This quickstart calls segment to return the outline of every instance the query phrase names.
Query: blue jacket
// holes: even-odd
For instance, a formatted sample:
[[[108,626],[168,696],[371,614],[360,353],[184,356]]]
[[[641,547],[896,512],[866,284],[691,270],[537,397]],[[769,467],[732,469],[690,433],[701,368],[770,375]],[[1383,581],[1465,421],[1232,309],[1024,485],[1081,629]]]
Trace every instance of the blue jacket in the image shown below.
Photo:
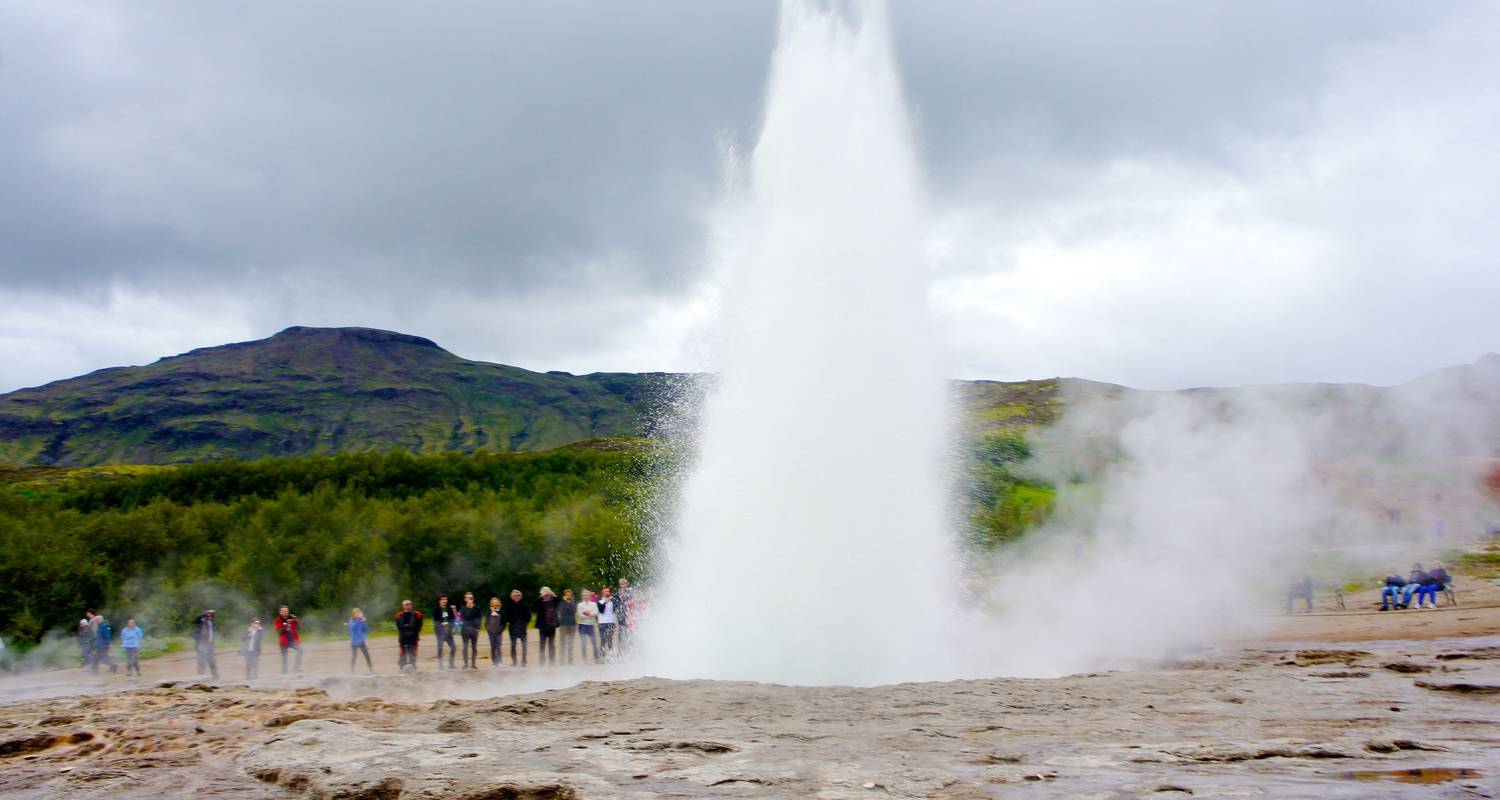
[[[139,648],[144,637],[143,629],[138,626],[133,628],[127,627],[122,629],[120,636],[122,646],[126,648]]]
[[[96,645],[100,647],[109,647],[112,641],[112,629],[110,625],[107,621],[101,621],[97,627],[96,640]]]
[[[365,644],[366,642],[369,626],[367,619],[351,620],[346,624],[349,630],[351,646]]]

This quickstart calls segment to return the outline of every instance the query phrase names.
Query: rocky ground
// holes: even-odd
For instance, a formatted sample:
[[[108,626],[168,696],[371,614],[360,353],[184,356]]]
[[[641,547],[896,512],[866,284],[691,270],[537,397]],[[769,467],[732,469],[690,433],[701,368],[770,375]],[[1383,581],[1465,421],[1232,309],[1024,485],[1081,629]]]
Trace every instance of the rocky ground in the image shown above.
[[[1500,797],[1500,637],[1476,637],[1321,647],[1278,645],[1209,651],[1153,669],[1080,675],[1050,680],[996,679],[856,688],[818,688],[641,678],[519,694],[550,682],[566,683],[583,673],[565,670],[310,678],[311,685],[162,682],[142,688],[14,702],[0,707],[0,797],[444,798],[450,800],[521,798],[783,797],[853,798],[1127,797]]]

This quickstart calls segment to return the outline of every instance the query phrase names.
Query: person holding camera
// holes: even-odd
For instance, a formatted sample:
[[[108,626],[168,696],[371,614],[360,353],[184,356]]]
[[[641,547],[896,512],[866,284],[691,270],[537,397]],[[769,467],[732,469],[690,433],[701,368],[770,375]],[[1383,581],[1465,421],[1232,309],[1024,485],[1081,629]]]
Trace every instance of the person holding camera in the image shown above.
[[[195,619],[193,635],[197,660],[197,674],[202,675],[206,671],[210,671],[214,679],[219,679],[219,674],[216,663],[215,650],[216,629],[214,621],[215,613],[214,609],[207,609]]]
[[[274,624],[279,636],[279,641],[282,663],[281,671],[284,676],[288,671],[288,651],[296,651],[296,656],[294,670],[300,674],[302,670],[303,649],[300,643],[300,622],[296,616],[290,612],[288,606],[282,604]]]
[[[463,647],[464,668],[477,669],[477,647],[478,637],[483,618],[483,611],[475,603],[473,592],[466,592],[464,596],[464,605],[458,609]]]

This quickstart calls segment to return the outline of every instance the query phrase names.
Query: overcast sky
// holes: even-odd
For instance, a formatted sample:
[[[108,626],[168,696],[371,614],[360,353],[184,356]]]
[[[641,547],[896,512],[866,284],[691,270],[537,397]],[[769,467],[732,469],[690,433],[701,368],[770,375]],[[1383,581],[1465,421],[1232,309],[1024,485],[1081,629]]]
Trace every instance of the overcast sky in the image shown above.
[[[702,367],[682,343],[704,320],[706,216],[720,190],[726,148],[752,146],[775,31],[774,2],[522,2],[130,3],[10,0],[0,10],[0,391],[305,325],[366,325],[425,335],[462,356],[546,370],[666,370]],[[932,301],[954,377],[1009,379],[1070,375],[1154,388],[1318,380],[1393,383],[1500,348],[1500,4],[1457,2],[995,2],[991,0],[892,0],[895,45],[930,181]]]

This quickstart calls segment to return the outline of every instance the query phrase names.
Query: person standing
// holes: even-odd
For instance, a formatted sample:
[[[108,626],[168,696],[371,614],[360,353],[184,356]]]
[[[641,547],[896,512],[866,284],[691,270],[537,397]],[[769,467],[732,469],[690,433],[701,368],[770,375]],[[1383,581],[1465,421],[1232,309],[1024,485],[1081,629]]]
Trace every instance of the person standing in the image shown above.
[[[464,596],[464,605],[458,610],[461,626],[461,633],[463,648],[464,668],[477,669],[477,644],[479,632],[483,622],[483,611],[475,604],[473,592],[466,592]]]
[[[354,671],[358,654],[363,653],[367,666],[367,672],[373,675],[373,664],[367,646],[367,639],[369,628],[369,623],[360,609],[356,607],[351,612],[351,616],[346,625],[350,637],[351,657],[349,670],[352,675]]]
[[[574,663],[574,649],[577,636],[577,611],[578,605],[571,589],[565,589],[558,605],[558,627],[560,635],[559,647],[562,654],[562,663],[567,666]]]
[[[599,664],[600,652],[597,634],[599,608],[596,594],[583,588],[577,607],[578,630],[581,653],[580,662],[586,654],[592,653],[592,663]]]
[[[617,620],[617,644],[619,652],[623,653],[627,651],[634,632],[634,592],[626,578],[619,578],[618,583],[618,589],[614,595]]]
[[[453,670],[456,653],[455,635],[459,624],[456,606],[450,605],[448,597],[444,594],[438,600],[434,621],[434,625],[437,641],[437,660],[439,669],[444,668],[442,663],[445,644],[447,649],[448,657],[447,669]]]
[[[195,619],[193,635],[195,642],[195,652],[197,659],[197,673],[202,676],[206,671],[211,672],[213,678],[217,680],[219,676],[216,662],[215,647],[216,632],[214,619],[216,612],[212,609],[207,609]]]
[[[519,590],[514,588],[510,594],[510,601],[504,610],[504,618],[505,626],[509,633],[512,666],[517,666],[517,647],[519,642],[520,654],[519,666],[527,666],[527,648],[526,631],[531,618],[531,611],[523,601],[523,593]]]
[[[300,620],[290,612],[288,606],[281,605],[274,623],[275,627],[278,632],[278,636],[282,665],[281,672],[284,676],[288,671],[288,651],[296,651],[294,670],[300,674],[302,670],[303,649],[300,643]]]
[[[111,674],[117,673],[118,665],[113,659],[110,653],[113,636],[112,627],[102,614],[96,614],[93,619],[93,625],[95,640],[91,672],[96,673],[101,662],[107,664]]]
[[[242,638],[241,654],[244,659],[246,680],[258,678],[258,662],[262,652],[263,630],[262,623],[259,618],[253,618]]]
[[[140,677],[139,653],[143,638],[143,630],[137,625],[135,619],[128,619],[125,626],[121,632],[121,644],[125,655],[127,676],[133,673]]]
[[[94,632],[90,624],[90,619],[93,615],[92,610],[88,610],[85,617],[79,623],[75,638],[79,651],[82,669],[88,669],[91,665],[94,646]]]
[[[540,589],[538,600],[535,605],[535,626],[538,633],[539,643],[538,662],[539,666],[557,664],[556,642],[556,632],[559,625],[559,600],[550,588],[545,586]]]
[[[599,625],[600,647],[606,660],[613,659],[615,648],[615,632],[618,624],[617,607],[609,587],[604,587],[598,604],[599,608]]]
[[[493,596],[489,601],[484,621],[484,625],[489,641],[492,668],[500,666],[502,658],[502,637],[505,627],[505,619],[499,598]]]
[[[403,600],[401,610],[396,616],[396,627],[398,635],[398,669],[402,672],[406,672],[409,665],[412,672],[418,669],[417,656],[423,620],[422,614],[414,609],[411,600]]]

